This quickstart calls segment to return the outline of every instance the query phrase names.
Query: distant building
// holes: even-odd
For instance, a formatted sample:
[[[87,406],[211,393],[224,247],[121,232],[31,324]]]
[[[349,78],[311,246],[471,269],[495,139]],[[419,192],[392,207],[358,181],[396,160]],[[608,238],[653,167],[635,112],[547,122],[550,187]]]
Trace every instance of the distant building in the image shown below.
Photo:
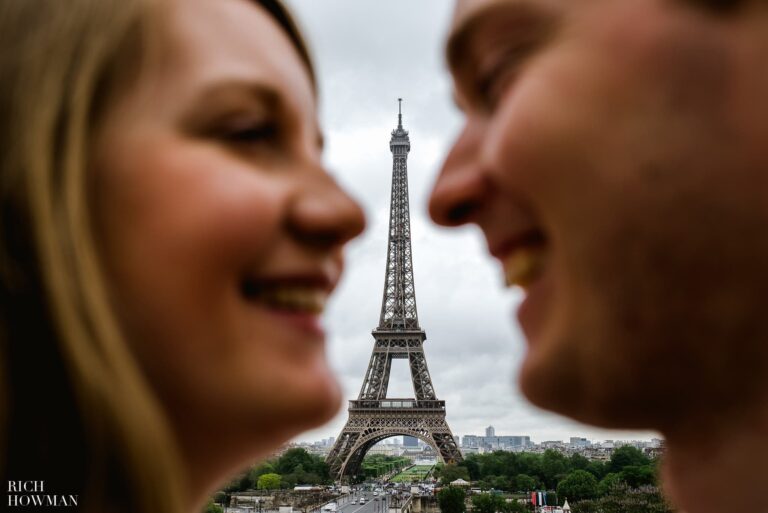
[[[403,436],[403,446],[407,448],[414,447],[418,447],[418,438],[411,436]]]
[[[485,436],[488,437],[495,437],[495,430],[493,426],[488,426],[485,430]]]
[[[367,454],[378,454],[390,456],[399,456],[403,454],[403,448],[398,446],[394,446],[390,444],[384,444],[380,443],[375,445],[369,449]]]
[[[465,435],[462,439],[462,448],[476,448],[490,450],[517,450],[531,446],[530,436],[489,436]],[[491,426],[489,429],[493,429]]]
[[[591,446],[591,441],[585,438],[581,437],[570,437],[570,441],[569,444],[571,449],[585,448]]]

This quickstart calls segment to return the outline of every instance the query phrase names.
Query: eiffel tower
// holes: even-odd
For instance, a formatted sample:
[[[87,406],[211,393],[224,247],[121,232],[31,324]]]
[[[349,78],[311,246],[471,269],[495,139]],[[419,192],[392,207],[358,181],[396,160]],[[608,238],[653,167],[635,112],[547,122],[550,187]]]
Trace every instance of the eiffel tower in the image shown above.
[[[332,475],[339,479],[358,474],[365,454],[373,445],[386,438],[399,435],[414,436],[429,444],[446,464],[463,460],[446,420],[445,402],[437,399],[427,365],[423,348],[426,335],[418,322],[412,262],[407,173],[407,156],[410,149],[409,135],[402,125],[401,98],[399,102],[398,125],[391,135],[390,148],[393,155],[393,171],[387,259],[383,298],[379,324],[373,331],[374,345],[369,365],[357,400],[350,400],[348,420],[326,460]],[[409,360],[415,398],[386,398],[392,361],[396,358]]]

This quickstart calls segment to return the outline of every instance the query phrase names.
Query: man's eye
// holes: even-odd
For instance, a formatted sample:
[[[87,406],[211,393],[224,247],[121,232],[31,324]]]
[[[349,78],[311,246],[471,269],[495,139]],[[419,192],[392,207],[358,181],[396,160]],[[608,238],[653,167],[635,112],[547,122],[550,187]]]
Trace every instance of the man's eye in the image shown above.
[[[485,68],[480,70],[475,89],[481,102],[486,109],[494,110],[502,98],[517,77],[523,63],[533,52],[535,48],[534,42],[514,45],[498,53]]]
[[[506,60],[496,66],[480,78],[478,82],[477,89],[478,95],[484,107],[489,110],[495,109],[500,102],[503,96],[514,81],[517,74],[517,64]]]

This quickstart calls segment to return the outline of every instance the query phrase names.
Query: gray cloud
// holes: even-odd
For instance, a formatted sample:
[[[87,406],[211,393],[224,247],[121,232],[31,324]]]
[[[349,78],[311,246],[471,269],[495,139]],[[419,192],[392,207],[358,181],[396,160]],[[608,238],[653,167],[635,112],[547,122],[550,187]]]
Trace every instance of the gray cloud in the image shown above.
[[[430,188],[444,156],[461,126],[461,117],[452,105],[450,78],[445,70],[442,43],[449,25],[452,3],[441,0],[287,0],[305,31],[318,67],[321,96],[321,120],[327,139],[326,162],[341,183],[364,205],[368,218],[368,231],[349,247],[347,272],[326,314],[329,359],[343,387],[346,399],[357,398],[374,342],[370,331],[377,326],[383,287],[391,175],[390,132],[397,123],[397,97],[404,97],[404,126],[410,131],[412,148],[408,161],[416,290],[420,322],[429,337],[424,346],[437,396],[447,401],[447,416],[455,435],[479,434],[486,425],[495,425],[497,433],[530,435],[536,441],[582,436],[601,438],[651,437],[649,433],[609,432],[586,427],[534,408],[521,397],[514,383],[525,345],[513,316],[520,294],[502,289],[500,269],[487,257],[484,239],[475,229],[447,230],[433,226],[425,211]],[[346,420],[346,407],[329,424],[299,437],[307,441],[338,435]],[[391,392],[413,394],[406,368],[394,365]]]

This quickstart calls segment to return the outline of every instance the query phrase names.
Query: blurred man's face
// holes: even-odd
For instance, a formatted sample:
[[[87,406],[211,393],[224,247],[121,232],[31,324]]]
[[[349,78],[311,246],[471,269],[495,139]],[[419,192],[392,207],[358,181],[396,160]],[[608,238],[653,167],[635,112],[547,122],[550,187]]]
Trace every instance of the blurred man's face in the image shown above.
[[[467,120],[445,163],[429,205],[435,221],[449,226],[475,222],[485,233],[491,253],[501,261],[509,284],[524,286],[528,296],[517,314],[529,344],[520,379],[524,393],[536,404],[587,422],[616,427],[677,429],[681,418],[692,419],[768,396],[763,380],[768,370],[768,76],[768,8],[764,2],[747,2],[739,9],[722,14],[682,0],[458,0],[448,54],[457,100]]]

